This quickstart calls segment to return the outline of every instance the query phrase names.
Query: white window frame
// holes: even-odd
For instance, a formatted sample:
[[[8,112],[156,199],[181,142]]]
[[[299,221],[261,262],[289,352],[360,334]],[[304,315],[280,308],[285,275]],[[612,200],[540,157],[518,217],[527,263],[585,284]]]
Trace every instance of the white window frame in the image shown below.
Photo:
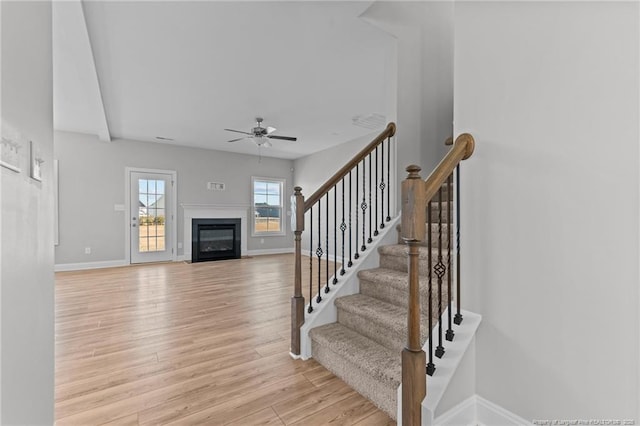
[[[286,180],[282,178],[251,176],[251,227],[252,237],[275,236],[286,236],[285,223],[284,217],[286,213],[284,202],[284,193],[286,186]],[[280,198],[279,202],[280,212],[280,231],[256,231],[255,227],[256,223],[255,219],[256,217],[256,211],[254,199],[255,195],[255,181],[281,185],[280,186]]]

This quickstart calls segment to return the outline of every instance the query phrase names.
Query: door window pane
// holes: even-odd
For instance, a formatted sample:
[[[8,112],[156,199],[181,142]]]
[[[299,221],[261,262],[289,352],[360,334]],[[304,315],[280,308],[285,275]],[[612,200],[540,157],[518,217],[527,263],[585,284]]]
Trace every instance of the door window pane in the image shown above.
[[[139,199],[140,203],[139,210],[139,248],[140,252],[165,251],[165,182],[162,180],[153,180],[139,179]]]

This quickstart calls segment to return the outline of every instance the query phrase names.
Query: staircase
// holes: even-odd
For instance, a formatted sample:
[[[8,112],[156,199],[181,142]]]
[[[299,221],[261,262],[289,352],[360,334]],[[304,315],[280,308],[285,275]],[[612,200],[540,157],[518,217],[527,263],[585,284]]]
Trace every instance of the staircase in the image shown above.
[[[408,256],[407,246],[399,240],[397,244],[379,247],[380,264],[378,268],[359,271],[360,293],[335,299],[338,315],[337,322],[314,328],[310,332],[313,358],[347,383],[395,420],[397,413],[397,391],[402,379],[401,362],[401,353],[406,345],[407,327],[407,313],[409,297]],[[438,200],[431,201],[431,249],[424,241],[419,249],[421,324],[421,346],[427,340],[429,327],[428,311],[429,289],[429,251],[437,258],[440,212],[447,215],[451,202],[444,199],[440,210]],[[438,297],[432,297],[432,326],[438,322]],[[447,305],[447,285],[442,288],[442,308]],[[445,182],[442,193],[449,194],[448,188]],[[446,283],[448,277],[445,273],[442,281]],[[444,245],[449,241],[444,233]],[[443,225],[445,234],[448,229]]]
[[[395,154],[391,139],[395,133],[395,124],[390,123],[387,128],[357,154],[306,200],[300,187],[295,187],[292,199],[295,259],[293,296],[291,300],[291,356],[306,359],[311,356],[349,384],[390,416],[406,426],[433,424],[435,410],[479,324],[480,316],[460,310],[460,162],[472,156],[475,144],[473,137],[467,132],[445,142],[452,147],[425,181],[420,175],[420,167],[413,165],[407,167],[408,176],[398,185],[391,167]],[[398,188],[401,188],[401,224],[397,244],[393,244],[393,226],[400,217],[393,218]],[[309,253],[308,281],[302,279],[302,252],[303,242]],[[303,281],[309,286],[309,299],[305,300],[302,289]],[[430,375],[430,398],[426,398],[426,374]],[[334,262],[333,278],[329,270],[330,259]]]

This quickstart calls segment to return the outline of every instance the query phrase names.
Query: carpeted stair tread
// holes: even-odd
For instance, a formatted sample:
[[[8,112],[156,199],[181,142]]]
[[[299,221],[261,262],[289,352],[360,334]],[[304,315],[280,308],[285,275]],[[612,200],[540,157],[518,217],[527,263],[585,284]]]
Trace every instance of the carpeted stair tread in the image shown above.
[[[380,255],[385,255],[408,258],[408,246],[405,244],[393,244],[379,247],[378,251]],[[429,248],[424,246],[419,246],[419,260],[428,260],[429,252]],[[446,247],[442,247],[443,256],[447,257],[446,256]],[[432,251],[437,254],[438,248],[431,248]],[[447,246],[444,243],[443,246]]]
[[[408,305],[408,273],[382,267],[373,269],[359,271],[358,276],[360,284],[360,293],[398,306],[407,311]],[[426,317],[428,314],[428,276],[423,275],[419,277],[419,288],[421,304],[421,314]],[[432,282],[434,285],[434,292],[432,295],[432,303],[433,325],[437,322],[438,301],[436,292],[437,290],[437,280],[434,278]],[[442,289],[442,308],[446,307],[448,290],[445,280]]]
[[[408,247],[404,244],[396,244],[380,247],[378,249],[380,257],[379,266],[384,268],[396,270],[402,272],[407,272],[408,262]],[[419,265],[419,275],[426,276],[429,274],[429,250],[433,253],[432,261],[432,267],[435,266],[435,262],[437,262],[438,248],[430,248],[425,246],[419,245],[419,257],[418,261]],[[442,261],[447,267],[447,252],[443,246],[442,253]],[[448,278],[446,270],[443,279],[445,283]]]
[[[313,357],[320,363],[351,386],[355,390],[370,400],[379,408],[395,420],[397,407],[397,389],[401,381],[401,353],[397,351],[392,351],[365,337],[339,323],[333,323],[314,328],[310,331]]]
[[[314,345],[319,344],[340,356],[346,361],[358,367],[366,372],[372,377],[395,389],[401,383],[401,353],[387,348],[339,323],[332,323],[311,329],[310,336]],[[330,366],[325,367],[331,370]]]
[[[382,345],[399,353],[405,347],[407,336],[407,309],[363,294],[355,294],[336,299],[335,303],[338,310],[338,322],[371,339]],[[428,319],[424,314],[421,318],[421,342],[426,341],[428,334]]]
[[[373,282],[381,282],[400,291],[406,291],[408,288],[408,277],[407,273],[391,269],[379,267],[360,271],[358,272],[358,276],[361,281],[365,280]],[[420,286],[421,291],[423,286]]]

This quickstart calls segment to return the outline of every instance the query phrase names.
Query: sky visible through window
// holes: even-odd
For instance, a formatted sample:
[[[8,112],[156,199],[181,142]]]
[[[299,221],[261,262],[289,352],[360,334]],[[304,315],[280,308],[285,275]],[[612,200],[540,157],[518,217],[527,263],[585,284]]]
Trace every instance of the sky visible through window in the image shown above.
[[[276,182],[254,181],[254,205],[259,205],[280,206],[280,183]]]
[[[254,226],[254,232],[259,233],[280,233],[282,229],[282,189],[283,183],[279,181],[270,181],[255,179],[253,183]]]
[[[151,180],[139,179],[139,200],[142,204],[141,208],[142,207],[148,207],[153,205],[164,195],[165,191],[165,182],[162,180]]]

